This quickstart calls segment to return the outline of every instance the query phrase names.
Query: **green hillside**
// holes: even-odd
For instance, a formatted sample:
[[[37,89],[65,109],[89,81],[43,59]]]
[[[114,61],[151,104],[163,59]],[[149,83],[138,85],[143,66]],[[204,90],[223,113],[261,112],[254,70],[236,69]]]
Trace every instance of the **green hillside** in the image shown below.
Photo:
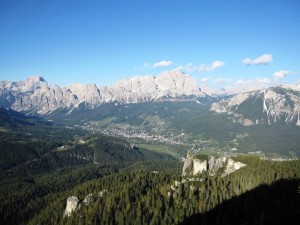
[[[130,172],[123,172],[86,182],[65,192],[50,196],[48,203],[30,220],[29,224],[198,224],[200,220],[202,224],[281,224],[285,223],[292,224],[299,222],[299,210],[300,196],[297,192],[300,175],[300,161],[282,162],[261,161],[256,157],[243,156],[235,159],[247,164],[243,169],[223,178],[217,176],[204,178],[203,182],[187,182],[179,184],[178,188],[171,196],[171,185],[175,185],[175,180],[180,181],[180,177],[161,168],[155,173],[148,171],[141,165],[140,170],[134,170]],[[62,216],[68,196],[77,196],[81,201],[90,193],[95,197],[99,191],[107,190],[103,197],[97,197],[87,206],[83,205],[67,219]]]
[[[288,126],[283,123],[269,125],[263,124],[248,126],[244,126],[238,123],[233,123],[231,119],[225,114],[219,114],[209,110],[209,106],[202,105],[195,102],[186,102],[163,102],[131,104],[116,104],[114,103],[104,104],[94,109],[63,116],[49,117],[58,123],[74,125],[75,124],[87,130],[106,131],[111,133],[114,129],[121,132],[116,132],[111,134],[125,133],[129,141],[140,143],[144,141],[147,144],[162,144],[167,145],[171,143],[175,143],[183,149],[187,149],[195,148],[203,150],[208,149],[226,151],[235,148],[240,152],[259,151],[273,155],[279,154],[289,157],[300,156],[300,127],[292,126]],[[256,116],[263,118],[267,121],[266,115],[259,111],[262,105],[261,99],[253,99],[240,105],[238,113],[248,114],[249,118],[255,121]],[[142,133],[146,134],[149,136],[164,137],[163,141],[152,139],[147,140],[133,136]],[[181,155],[186,155],[184,150]]]
[[[168,154],[150,151],[132,146],[129,142],[118,138],[100,135],[85,131],[79,128],[67,128],[41,123],[39,118],[29,118],[22,114],[6,115],[7,119],[5,125],[0,130],[0,166],[1,190],[0,200],[1,224],[26,224],[32,213],[40,209],[42,203],[53,193],[58,193],[69,189],[83,182],[117,172],[138,162],[156,160],[160,160],[177,162],[173,157]],[[18,209],[24,210],[17,212]],[[14,119],[18,116],[18,120]]]

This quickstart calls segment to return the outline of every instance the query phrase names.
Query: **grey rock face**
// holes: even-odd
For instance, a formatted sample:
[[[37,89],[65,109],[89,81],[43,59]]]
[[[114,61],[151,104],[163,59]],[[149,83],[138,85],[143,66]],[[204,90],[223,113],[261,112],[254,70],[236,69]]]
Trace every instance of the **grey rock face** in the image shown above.
[[[192,172],[194,176],[198,174],[200,174],[205,171],[207,171],[207,169],[208,165],[207,160],[202,161],[198,159],[193,159],[193,172]]]
[[[264,90],[256,91],[245,93],[238,94],[228,99],[224,99],[216,103],[213,103],[210,109],[219,113],[226,113],[232,118],[233,122],[241,123],[246,126],[257,124],[261,124],[265,123],[270,125],[280,120],[284,120],[286,124],[290,124],[299,125],[300,123],[298,117],[299,112],[300,114],[300,90],[297,90],[298,86],[280,86],[276,87],[270,88]],[[249,113],[254,104],[256,104],[255,109],[258,111],[255,111],[254,116]],[[250,109],[248,111],[245,107],[243,111],[239,109],[246,106]]]
[[[79,202],[78,198],[75,196],[71,196],[67,199],[67,203],[64,213],[64,217],[69,217],[72,213],[73,212],[76,210]]]
[[[193,162],[194,154],[190,152],[188,152],[187,155],[186,160],[185,158],[182,174],[182,176],[186,176],[190,174],[193,167]]]
[[[63,215],[64,217],[68,217],[74,212],[80,210],[80,208],[85,206],[86,207],[90,206],[97,198],[102,198],[106,196],[104,195],[108,194],[108,191],[106,190],[102,190],[95,196],[91,193],[88,194],[82,201],[77,198],[76,196],[72,196],[68,197],[66,207]]]
[[[188,151],[187,156],[187,157],[184,163],[183,169],[182,176],[195,176],[200,174],[206,171],[208,171],[211,176],[215,175],[220,169],[224,168],[224,171],[222,176],[225,176],[238,170],[246,165],[242,163],[234,161],[234,160],[230,158],[225,156],[219,158],[215,158],[213,155],[209,160],[203,160],[197,159],[193,153],[189,152]]]
[[[86,206],[89,206],[95,199],[95,198],[92,193],[89,193],[84,199],[82,203]]]
[[[64,107],[69,108],[69,113],[80,104],[84,102],[88,108],[93,108],[100,104],[116,101],[122,103],[133,103],[153,101],[182,99],[187,96],[200,97],[206,96],[198,86],[196,80],[189,75],[179,72],[171,71],[173,72],[165,72],[157,76],[136,77],[127,79],[120,80],[110,87],[102,87],[98,88],[95,84],[73,84],[66,87],[60,87],[56,85],[50,85],[41,77],[37,76],[28,78],[24,81],[15,82],[7,81],[0,81],[0,106],[11,108],[17,111],[31,111],[38,114],[46,114]]]

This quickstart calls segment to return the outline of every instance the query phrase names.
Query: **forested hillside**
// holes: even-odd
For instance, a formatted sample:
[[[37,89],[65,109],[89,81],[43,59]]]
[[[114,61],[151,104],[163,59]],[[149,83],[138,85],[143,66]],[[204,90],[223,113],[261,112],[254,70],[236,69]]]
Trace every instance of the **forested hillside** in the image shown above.
[[[202,175],[200,180],[195,181],[175,182],[181,181],[181,177],[171,172],[165,172],[164,169],[154,172],[150,170],[144,170],[142,166],[134,169],[130,172],[123,172],[83,183],[68,191],[49,197],[49,201],[45,208],[35,215],[29,224],[299,224],[300,194],[297,193],[300,175],[300,161],[276,162],[261,160],[257,157],[241,156],[236,159],[248,165],[242,169],[226,177]],[[84,204],[69,217],[62,217],[68,196],[77,196],[81,202],[90,193],[95,197],[88,206]],[[104,190],[108,192],[103,196],[99,198],[98,193]],[[174,183],[177,188],[174,192],[170,189]]]
[[[107,136],[77,128],[56,126],[41,119],[5,111],[1,114],[0,147],[0,168],[1,172],[0,191],[0,224],[136,224],[274,224],[298,224],[300,211],[300,195],[299,191],[300,173],[300,160],[278,162],[267,160],[262,160],[256,156],[236,154],[235,160],[247,165],[232,174],[223,177],[221,172],[211,177],[208,172],[193,178],[182,178],[181,174],[183,163],[172,156],[173,152],[165,152],[159,149],[146,150],[120,138]],[[79,205],[69,217],[64,215],[67,199],[71,196],[76,196],[79,200]],[[140,146],[149,146],[145,144]]]
[[[160,154],[135,147],[126,141],[116,138],[95,134],[79,129],[60,127],[54,126],[38,118],[26,117],[25,115],[6,110],[1,114],[0,145],[0,200],[1,224],[26,224],[39,210],[47,205],[49,201],[49,196],[72,188],[76,185],[84,182],[90,180],[118,172],[120,169],[128,167],[137,162],[153,160],[160,160],[173,161],[175,160],[172,156],[160,153]]]

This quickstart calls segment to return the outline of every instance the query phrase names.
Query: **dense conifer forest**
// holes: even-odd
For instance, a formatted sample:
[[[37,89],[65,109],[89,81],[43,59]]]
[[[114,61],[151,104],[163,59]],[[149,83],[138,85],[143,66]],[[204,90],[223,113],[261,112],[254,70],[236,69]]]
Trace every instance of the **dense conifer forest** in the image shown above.
[[[299,224],[300,196],[297,192],[299,183],[300,171],[300,161],[282,162],[274,162],[262,160],[251,156],[241,156],[236,159],[248,165],[244,168],[223,178],[219,175],[213,176],[203,175],[200,181],[187,181],[179,184],[176,190],[171,193],[171,185],[182,179],[175,171],[167,171],[161,170],[157,173],[152,171],[156,166],[153,162],[153,168],[143,169],[142,165],[131,168],[131,172],[123,172],[86,182],[58,195],[50,200],[45,208],[32,219],[29,224],[153,224]],[[62,217],[67,197],[73,195],[82,200],[91,192],[95,197],[102,190],[107,190],[106,196],[96,198],[89,206],[83,206],[67,218]]]

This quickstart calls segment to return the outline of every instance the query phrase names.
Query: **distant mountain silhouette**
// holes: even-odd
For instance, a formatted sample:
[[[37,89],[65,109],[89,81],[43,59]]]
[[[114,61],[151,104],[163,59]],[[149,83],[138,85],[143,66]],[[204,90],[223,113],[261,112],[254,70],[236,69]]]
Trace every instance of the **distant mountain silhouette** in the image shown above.
[[[182,223],[179,225],[194,225],[198,224],[205,225],[257,225],[264,224],[281,225],[285,224],[287,225],[300,224],[300,195],[298,187],[300,180],[282,180],[275,182],[271,185],[262,185],[241,195],[224,202],[208,212],[203,214],[198,214],[188,218]]]

